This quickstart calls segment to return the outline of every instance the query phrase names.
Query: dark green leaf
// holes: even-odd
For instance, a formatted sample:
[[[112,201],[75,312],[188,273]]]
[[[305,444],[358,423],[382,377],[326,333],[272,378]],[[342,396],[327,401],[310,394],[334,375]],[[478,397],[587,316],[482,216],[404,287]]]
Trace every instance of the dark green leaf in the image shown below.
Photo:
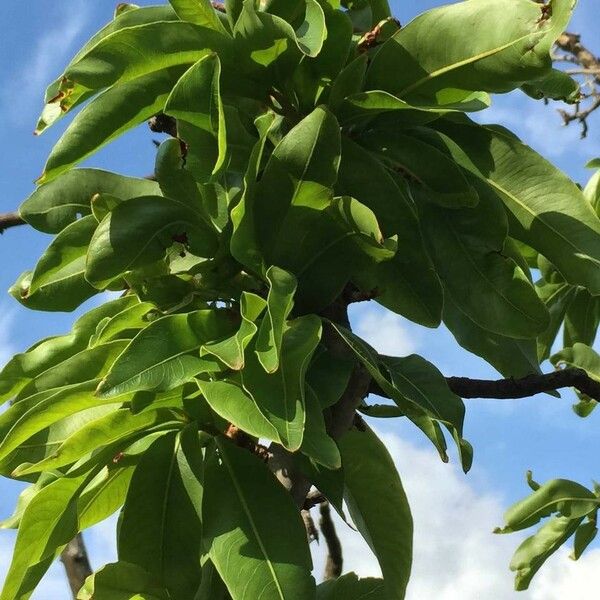
[[[384,583],[382,579],[370,578],[359,579],[355,573],[349,573],[337,579],[324,582],[317,587],[317,600],[387,600],[389,597],[386,592]]]

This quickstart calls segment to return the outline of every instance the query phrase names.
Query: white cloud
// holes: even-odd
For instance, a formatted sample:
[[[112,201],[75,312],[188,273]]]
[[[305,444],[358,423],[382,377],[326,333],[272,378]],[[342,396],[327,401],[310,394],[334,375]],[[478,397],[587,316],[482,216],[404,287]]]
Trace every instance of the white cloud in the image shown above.
[[[412,508],[415,530],[413,571],[406,600],[565,600],[586,600],[591,597],[589,589],[600,589],[600,550],[592,550],[577,563],[568,559],[566,550],[551,559],[536,576],[528,592],[513,592],[513,575],[508,568],[511,556],[523,537],[514,534],[503,536],[491,534],[494,527],[502,524],[502,514],[506,507],[499,493],[493,490],[479,491],[472,486],[473,480],[485,480],[485,474],[466,476],[455,466],[441,463],[434,452],[418,448],[391,434],[383,434],[383,438],[399,470]],[[337,519],[337,530],[344,547],[344,571],[354,571],[363,576],[378,576],[380,572],[375,558],[357,533]],[[312,544],[317,576],[321,577],[324,561],[324,548]]]
[[[4,87],[4,91],[0,95],[0,105],[4,113],[10,115],[12,120],[21,123],[30,121],[32,111],[37,113],[37,107],[41,107],[45,87],[54,77],[58,76],[63,68],[76,39],[82,31],[90,15],[90,4],[80,0],[76,2],[69,2],[58,14],[55,20],[33,46],[33,50],[30,55],[25,57],[23,64],[15,66],[14,73],[18,73],[11,82]]]
[[[353,328],[356,334],[365,340],[381,354],[396,356],[404,356],[412,353],[417,350],[419,343],[417,331],[407,320],[393,313],[377,307],[368,306],[357,311],[353,320]]]

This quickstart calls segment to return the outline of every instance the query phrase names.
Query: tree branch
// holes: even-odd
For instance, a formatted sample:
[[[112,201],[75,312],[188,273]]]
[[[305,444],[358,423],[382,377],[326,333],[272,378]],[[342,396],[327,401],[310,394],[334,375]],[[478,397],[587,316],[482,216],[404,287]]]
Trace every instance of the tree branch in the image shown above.
[[[512,399],[529,397],[539,393],[553,391],[567,387],[573,387],[594,400],[600,401],[600,383],[590,378],[584,370],[576,368],[567,368],[550,373],[539,375],[532,375],[519,379],[508,378],[494,381],[473,379],[461,377],[450,377],[446,379],[451,390],[463,398],[483,398]]]
[[[320,504],[320,519],[319,523],[322,534],[327,546],[328,554],[326,560],[324,576],[324,580],[337,579],[342,574],[343,566],[343,558],[342,547],[336,531],[334,523],[331,516],[330,506],[328,502],[324,502]]]
[[[22,225],[26,223],[16,211],[14,212],[0,214],[0,234],[2,234],[6,229],[17,226]]]
[[[61,554],[60,559],[64,566],[72,593],[74,599],[76,599],[79,591],[83,586],[87,577],[93,573],[81,533],[78,533],[76,537],[65,547]]]

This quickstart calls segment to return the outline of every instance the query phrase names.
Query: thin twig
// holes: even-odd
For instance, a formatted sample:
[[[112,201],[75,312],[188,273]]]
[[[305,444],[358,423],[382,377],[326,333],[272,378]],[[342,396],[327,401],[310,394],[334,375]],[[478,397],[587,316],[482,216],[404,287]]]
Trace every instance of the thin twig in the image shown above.
[[[85,581],[93,572],[89,560],[88,556],[81,533],[78,533],[76,537],[65,547],[61,554],[61,562],[63,563],[67,576],[70,588],[74,599],[76,598]]]

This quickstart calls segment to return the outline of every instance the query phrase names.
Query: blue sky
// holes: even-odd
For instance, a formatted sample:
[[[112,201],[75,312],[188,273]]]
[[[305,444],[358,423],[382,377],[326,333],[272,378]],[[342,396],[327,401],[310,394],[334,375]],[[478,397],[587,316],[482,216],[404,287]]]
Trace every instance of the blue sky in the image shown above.
[[[519,538],[491,536],[490,531],[499,521],[503,509],[527,492],[523,473],[531,467],[538,481],[560,476],[588,484],[596,474],[597,450],[600,439],[600,411],[583,421],[570,410],[573,395],[567,391],[560,400],[546,395],[519,401],[472,400],[467,403],[466,436],[475,447],[475,469],[466,477],[453,464],[440,465],[435,453],[412,427],[401,421],[378,423],[379,430],[385,435],[413,501],[418,538],[415,559],[415,576],[408,598],[462,600],[514,598],[507,564]],[[3,143],[0,164],[0,212],[13,209],[32,192],[34,180],[41,172],[46,156],[64,128],[62,123],[37,139],[32,135],[46,83],[55,77],[73,53],[99,27],[112,16],[113,2],[34,0],[4,0],[0,5],[0,21],[4,24],[0,42],[0,111],[2,115]],[[582,167],[589,159],[600,156],[600,117],[591,119],[589,138],[580,141],[577,125],[565,129],[553,106],[545,106],[518,93],[495,98],[492,107],[479,116],[482,121],[503,123],[581,184],[591,174]],[[447,375],[497,377],[491,366],[461,350],[447,330],[426,330],[375,307],[359,306],[352,312],[355,326],[377,349],[399,355],[416,352],[433,361]],[[46,314],[27,311],[5,294],[0,296],[0,364],[41,338],[69,330],[75,314]],[[600,549],[596,548],[578,564],[573,566],[563,553],[546,568],[532,592],[517,597],[539,600],[588,598],[584,591],[600,581]],[[0,290],[6,290],[23,270],[30,269],[52,238],[24,227],[10,230],[0,237]],[[152,172],[154,152],[149,131],[141,127],[90,159],[87,164],[138,176]],[[570,29],[582,34],[584,43],[600,54],[600,37],[594,0],[581,0]],[[113,558],[112,527],[110,523],[87,535],[91,553],[96,566]],[[343,531],[348,566],[369,575],[377,568],[351,532]],[[35,598],[65,599],[69,597],[59,567],[52,571]],[[442,4],[434,1],[400,0],[393,2],[396,15],[405,23],[426,8]],[[8,481],[0,481],[0,519],[10,514],[21,486]],[[8,532],[0,532],[0,583],[7,567],[13,536]]]

